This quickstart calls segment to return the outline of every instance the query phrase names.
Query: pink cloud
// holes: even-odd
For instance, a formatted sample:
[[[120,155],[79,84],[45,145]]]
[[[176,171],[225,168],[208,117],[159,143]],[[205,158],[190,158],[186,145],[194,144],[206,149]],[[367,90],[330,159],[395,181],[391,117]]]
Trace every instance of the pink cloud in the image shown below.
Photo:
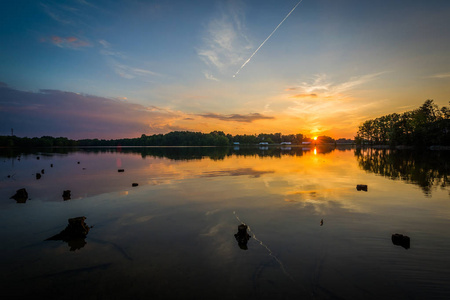
[[[236,114],[226,115],[214,113],[206,113],[204,114],[196,114],[199,116],[206,118],[216,119],[224,121],[230,121],[239,122],[250,123],[257,120],[275,119],[274,117],[270,116],[265,116],[259,113],[252,113],[244,115],[240,114]]]
[[[76,37],[71,36],[67,37],[62,37],[54,35],[49,38],[44,38],[40,40],[43,42],[49,42],[52,44],[61,48],[78,49],[78,48],[87,47],[91,46],[91,45],[88,41],[82,40]]]

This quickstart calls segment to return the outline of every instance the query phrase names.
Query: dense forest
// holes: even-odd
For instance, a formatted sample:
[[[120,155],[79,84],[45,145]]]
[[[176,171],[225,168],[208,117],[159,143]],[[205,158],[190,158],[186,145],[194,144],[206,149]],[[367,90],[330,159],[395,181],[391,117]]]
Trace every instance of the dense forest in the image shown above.
[[[313,139],[305,137],[301,134],[297,134],[283,135],[280,133],[245,135],[236,135],[226,134],[221,131],[215,131],[208,133],[181,131],[176,131],[165,134],[157,134],[148,136],[144,134],[137,138],[111,139],[112,140],[98,139],[90,139],[72,140],[61,137],[55,138],[48,136],[44,136],[40,138],[21,138],[14,136],[0,136],[0,147],[62,147],[85,146],[226,146],[239,144],[240,145],[252,145],[266,142],[269,144],[276,144],[289,143],[293,145],[297,145],[303,142],[311,142]],[[316,143],[320,144],[334,143],[336,142],[333,138],[326,136],[318,136]],[[351,143],[351,140],[339,139],[337,143]]]
[[[387,145],[394,146],[401,145],[425,147],[432,145],[450,146],[450,109],[446,107],[439,108],[432,100],[426,100],[424,104],[419,108],[414,110],[405,112],[401,114],[395,113],[383,116],[378,118],[365,121],[359,128],[355,141],[358,144],[381,145]]]

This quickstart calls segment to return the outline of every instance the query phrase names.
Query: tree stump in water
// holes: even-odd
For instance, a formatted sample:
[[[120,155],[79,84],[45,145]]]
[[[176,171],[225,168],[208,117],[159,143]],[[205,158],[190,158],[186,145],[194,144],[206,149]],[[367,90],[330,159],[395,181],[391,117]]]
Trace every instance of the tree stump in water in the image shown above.
[[[244,250],[248,250],[247,243],[250,238],[250,236],[247,232],[248,225],[242,224],[238,226],[238,232],[234,235],[236,240],[237,240],[239,247]]]
[[[25,203],[28,198],[28,194],[25,188],[23,188],[18,190],[17,190],[15,194],[9,198],[12,199],[13,199],[17,201],[17,203]]]
[[[393,244],[399,246],[404,247],[402,248],[409,249],[410,247],[410,238],[407,236],[401,234],[395,233],[397,234],[393,234],[391,238]]]
[[[61,240],[68,243],[69,247],[70,247],[70,251],[74,251],[80,249],[86,245],[85,239],[90,229],[88,225],[83,221],[87,218],[83,216],[81,217],[72,218],[68,219],[68,224],[66,228],[58,234],[46,239],[46,241],[51,240]]]
[[[357,185],[357,188],[356,186],[357,191],[366,191],[367,193],[368,189],[368,186],[366,185]]]
[[[69,190],[65,190],[64,192],[63,190],[63,194],[62,196],[64,200],[64,201],[72,199],[71,198],[71,191]]]

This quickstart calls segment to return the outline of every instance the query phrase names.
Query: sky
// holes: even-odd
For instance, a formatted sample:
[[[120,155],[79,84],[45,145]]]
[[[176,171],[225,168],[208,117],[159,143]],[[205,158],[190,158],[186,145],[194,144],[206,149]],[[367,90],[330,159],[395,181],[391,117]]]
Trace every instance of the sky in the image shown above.
[[[13,134],[20,137],[63,136],[74,139],[91,138],[111,139],[165,133],[172,131],[200,131],[206,133],[216,130],[235,135],[264,133],[303,134],[308,137],[326,135],[336,138],[353,138],[361,124],[366,120],[395,112],[399,113],[417,108],[429,98],[441,107],[450,105],[450,0],[415,1],[303,0],[225,0],[189,1],[167,0],[98,0],[1,1],[0,20],[0,135]]]

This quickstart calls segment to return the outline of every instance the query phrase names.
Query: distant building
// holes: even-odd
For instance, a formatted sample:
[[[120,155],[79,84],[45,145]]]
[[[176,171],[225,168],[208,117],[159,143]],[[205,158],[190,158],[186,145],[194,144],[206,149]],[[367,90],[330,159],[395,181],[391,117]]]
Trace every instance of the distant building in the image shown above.
[[[302,142],[302,145],[309,145],[312,143],[310,142]]]
[[[260,142],[259,145],[268,145],[268,142]]]
[[[340,144],[354,144],[355,142],[356,141],[349,139],[341,138],[335,141],[337,142],[335,143]]]
[[[291,142],[281,142],[281,145],[291,145]]]
[[[233,142],[234,145],[240,145],[240,143],[238,142]]]

